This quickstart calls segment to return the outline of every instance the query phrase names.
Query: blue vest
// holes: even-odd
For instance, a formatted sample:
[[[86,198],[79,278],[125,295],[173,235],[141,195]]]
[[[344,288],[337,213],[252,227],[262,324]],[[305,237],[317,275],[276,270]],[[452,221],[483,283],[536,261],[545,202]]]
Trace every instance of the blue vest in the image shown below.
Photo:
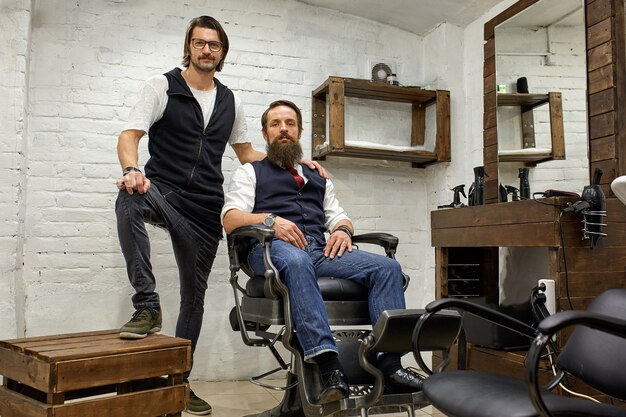
[[[290,172],[275,165],[266,158],[261,161],[252,162],[256,176],[256,183],[255,204],[252,213],[273,213],[280,217],[285,218],[295,223],[304,234],[313,237],[319,245],[325,245],[325,217],[323,203],[326,187],[326,180],[316,172],[303,165],[303,173],[308,179],[305,185],[299,189],[295,180]]]
[[[208,233],[212,236],[222,236],[220,214],[224,201],[223,189],[222,158],[232,130],[235,118],[235,106],[233,92],[214,78],[217,90],[215,106],[208,126],[204,128],[204,119],[201,108],[182,76],[179,67],[165,74],[169,84],[168,91],[168,102],[162,118],[152,125],[148,133],[149,137],[148,147],[150,158],[145,166],[146,176],[157,186],[168,202],[196,226],[199,233]]]

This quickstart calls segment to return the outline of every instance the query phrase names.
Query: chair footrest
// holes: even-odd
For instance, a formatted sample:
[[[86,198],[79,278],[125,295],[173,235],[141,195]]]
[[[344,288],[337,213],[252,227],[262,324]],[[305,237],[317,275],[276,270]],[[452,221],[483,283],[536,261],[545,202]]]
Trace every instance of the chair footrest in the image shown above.
[[[413,338],[416,325],[421,316],[426,312],[422,309],[407,309],[403,310],[387,310],[382,313],[372,331],[375,341],[370,350],[385,352],[396,352],[401,353],[413,351],[415,347]],[[423,329],[418,346],[420,350],[440,350],[449,348],[457,337],[462,323],[461,317],[456,311],[443,311],[430,318],[427,323],[427,327]]]

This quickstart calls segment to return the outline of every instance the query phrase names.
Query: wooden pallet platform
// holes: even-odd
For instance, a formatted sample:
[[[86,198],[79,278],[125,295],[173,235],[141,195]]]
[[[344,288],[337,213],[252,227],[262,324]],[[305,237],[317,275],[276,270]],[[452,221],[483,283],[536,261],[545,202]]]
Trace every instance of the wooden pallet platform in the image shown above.
[[[166,416],[179,417],[186,406],[188,387],[183,381],[183,373],[190,367],[191,345],[189,340],[156,334],[137,340],[124,340],[119,338],[119,329],[58,335],[0,341],[0,373],[3,377],[3,384],[0,388],[0,417],[149,417]]]

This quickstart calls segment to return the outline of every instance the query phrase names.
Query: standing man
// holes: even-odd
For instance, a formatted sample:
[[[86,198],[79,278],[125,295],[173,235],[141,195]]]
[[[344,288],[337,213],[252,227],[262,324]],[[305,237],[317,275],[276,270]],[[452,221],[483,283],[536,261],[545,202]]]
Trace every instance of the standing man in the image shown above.
[[[182,66],[147,80],[131,113],[129,122],[119,136],[117,150],[123,175],[116,183],[120,191],[116,203],[118,233],[130,282],[136,292],[132,299],[136,311],[130,320],[119,329],[121,338],[142,338],[161,329],[162,317],[159,296],[155,291],[156,282],[150,261],[150,244],[144,222],[168,229],[179,271],[181,301],[175,335],[192,341],[192,359],[201,329],[208,278],[222,234],[220,212],[224,202],[221,163],[226,144],[231,144],[241,164],[262,159],[266,155],[254,150],[246,136],[247,128],[241,101],[214,77],[215,71],[221,71],[229,48],[228,37],[218,21],[206,15],[190,20],[185,37]],[[191,391],[187,412],[199,415],[211,414],[211,406]],[[143,172],[139,169],[138,144],[147,131],[149,138],[148,148],[150,155]],[[189,371],[183,376],[188,382]]]
[[[262,131],[267,144],[267,158],[239,167],[233,176],[222,213],[224,227],[227,233],[241,226],[262,223],[275,229],[275,238],[272,243],[270,256],[288,290],[296,334],[304,353],[304,360],[316,363],[320,370],[323,385],[318,399],[320,403],[328,403],[348,397],[349,387],[347,378],[338,359],[337,350],[327,319],[317,277],[326,276],[348,279],[369,287],[369,312],[373,324],[384,310],[405,308],[402,271],[398,262],[384,256],[353,249],[351,239],[354,229],[350,220],[336,198],[332,183],[297,162],[302,158],[302,149],[299,142],[302,130],[301,112],[295,104],[284,99],[272,103],[262,116]],[[385,377],[385,393],[411,392],[421,390],[421,377],[401,366],[401,354],[385,353],[378,358],[378,366]],[[263,248],[258,244],[251,249],[248,259],[251,268],[259,275],[264,274]],[[324,235],[325,231],[331,232],[328,241]]]

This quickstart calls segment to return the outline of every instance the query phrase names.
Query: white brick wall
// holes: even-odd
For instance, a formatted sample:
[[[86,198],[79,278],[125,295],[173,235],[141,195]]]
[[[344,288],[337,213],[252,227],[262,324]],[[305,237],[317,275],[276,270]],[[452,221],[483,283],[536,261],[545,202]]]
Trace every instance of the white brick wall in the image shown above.
[[[399,260],[413,280],[406,297],[409,307],[420,307],[434,297],[434,252],[430,245],[430,211],[438,204],[451,202],[451,186],[471,180],[471,167],[482,164],[482,24],[512,1],[508,1],[464,29],[444,23],[423,38],[385,25],[288,0],[249,1],[230,0],[171,2],[160,0],[145,2],[118,0],[49,0],[32,3],[26,0],[3,0],[0,21],[4,31],[16,37],[0,41],[1,67],[7,75],[0,82],[5,98],[1,113],[0,159],[3,225],[0,229],[0,245],[6,255],[0,262],[0,314],[14,319],[0,321],[0,338],[28,336],[119,327],[132,313],[130,288],[118,244],[113,207],[116,196],[114,181],[120,173],[115,150],[118,135],[144,79],[179,65],[187,20],[202,13],[212,15],[224,24],[232,45],[220,80],[237,92],[245,103],[251,141],[258,150],[265,146],[260,133],[260,116],[268,103],[279,98],[293,99],[304,110],[304,154],[310,154],[311,91],[330,75],[368,78],[370,60],[392,60],[398,63],[398,80],[404,84],[451,90],[453,162],[420,170],[403,163],[330,157],[324,164],[332,176],[341,199],[359,231],[389,231],[400,236]],[[244,346],[238,334],[230,330],[225,319],[233,304],[225,247],[221,245],[209,283],[203,332],[196,353],[193,378],[210,380],[244,378],[276,366],[269,352]],[[178,306],[177,272],[166,233],[150,227],[154,264],[164,311],[164,333],[173,335]],[[222,162],[227,184],[238,162],[229,148]],[[146,141],[140,151],[146,161]]]
[[[3,197],[0,201],[0,216],[1,220],[0,235],[0,316],[4,318],[0,323],[0,335],[13,338],[23,329],[23,287],[21,283],[21,269],[23,240],[23,210],[25,178],[25,137],[27,130],[27,123],[25,111],[25,105],[27,98],[27,72],[29,33],[29,24],[31,12],[31,3],[26,0],[12,0],[0,4],[0,24],[3,34],[0,38],[0,71],[3,75],[0,81],[1,110],[0,115],[0,193]]]
[[[31,14],[23,10],[24,22],[15,22],[25,37],[31,36],[29,84],[22,80],[15,93],[28,94],[28,106],[14,105],[29,125],[26,137],[10,143],[9,148],[23,147],[27,168],[6,167],[18,176],[27,173],[26,192],[5,200],[15,227],[1,230],[15,261],[21,252],[25,263],[17,275],[8,264],[6,281],[17,281],[24,289],[24,305],[18,308],[24,318],[11,320],[13,328],[0,328],[0,337],[26,336],[119,327],[132,314],[131,291],[117,240],[113,208],[116,195],[114,181],[120,173],[115,151],[116,139],[143,80],[153,74],[165,72],[180,62],[184,32],[189,18],[202,14],[211,14],[223,23],[231,41],[231,49],[220,80],[237,92],[245,102],[250,134],[254,146],[263,150],[264,143],[260,134],[260,115],[268,103],[277,98],[291,98],[304,109],[304,145],[306,154],[310,154],[310,92],[330,75],[367,78],[369,59],[390,59],[402,64],[398,77],[404,84],[418,84],[421,77],[418,58],[422,48],[422,38],[394,28],[290,1],[212,1],[191,1],[179,6],[164,1],[148,4],[122,1],[37,1],[30,31],[28,23]],[[428,209],[424,198],[426,170],[414,170],[406,164],[329,158],[325,165],[333,176],[344,205],[361,231],[386,230],[398,234],[404,243],[398,256],[415,282],[408,296],[411,305],[421,305],[433,295],[422,293],[428,248]],[[212,272],[207,296],[203,335],[198,346],[193,378],[210,379],[243,378],[274,365],[269,352],[244,347],[239,335],[228,328],[226,317],[233,304],[228,277],[227,254],[222,244]],[[164,309],[164,333],[173,334],[178,305],[177,272],[166,233],[151,227],[153,259]],[[230,148],[224,158],[226,184],[238,163]],[[21,66],[22,79],[26,78],[23,52],[7,50]],[[14,311],[19,304],[13,292],[5,297],[7,309]],[[24,230],[17,234],[17,219],[24,219]],[[19,202],[26,202],[26,212],[19,216]],[[23,250],[15,244],[24,239]],[[145,162],[146,144],[141,144]],[[235,363],[250,363],[244,369]],[[418,213],[408,219],[405,213]]]

